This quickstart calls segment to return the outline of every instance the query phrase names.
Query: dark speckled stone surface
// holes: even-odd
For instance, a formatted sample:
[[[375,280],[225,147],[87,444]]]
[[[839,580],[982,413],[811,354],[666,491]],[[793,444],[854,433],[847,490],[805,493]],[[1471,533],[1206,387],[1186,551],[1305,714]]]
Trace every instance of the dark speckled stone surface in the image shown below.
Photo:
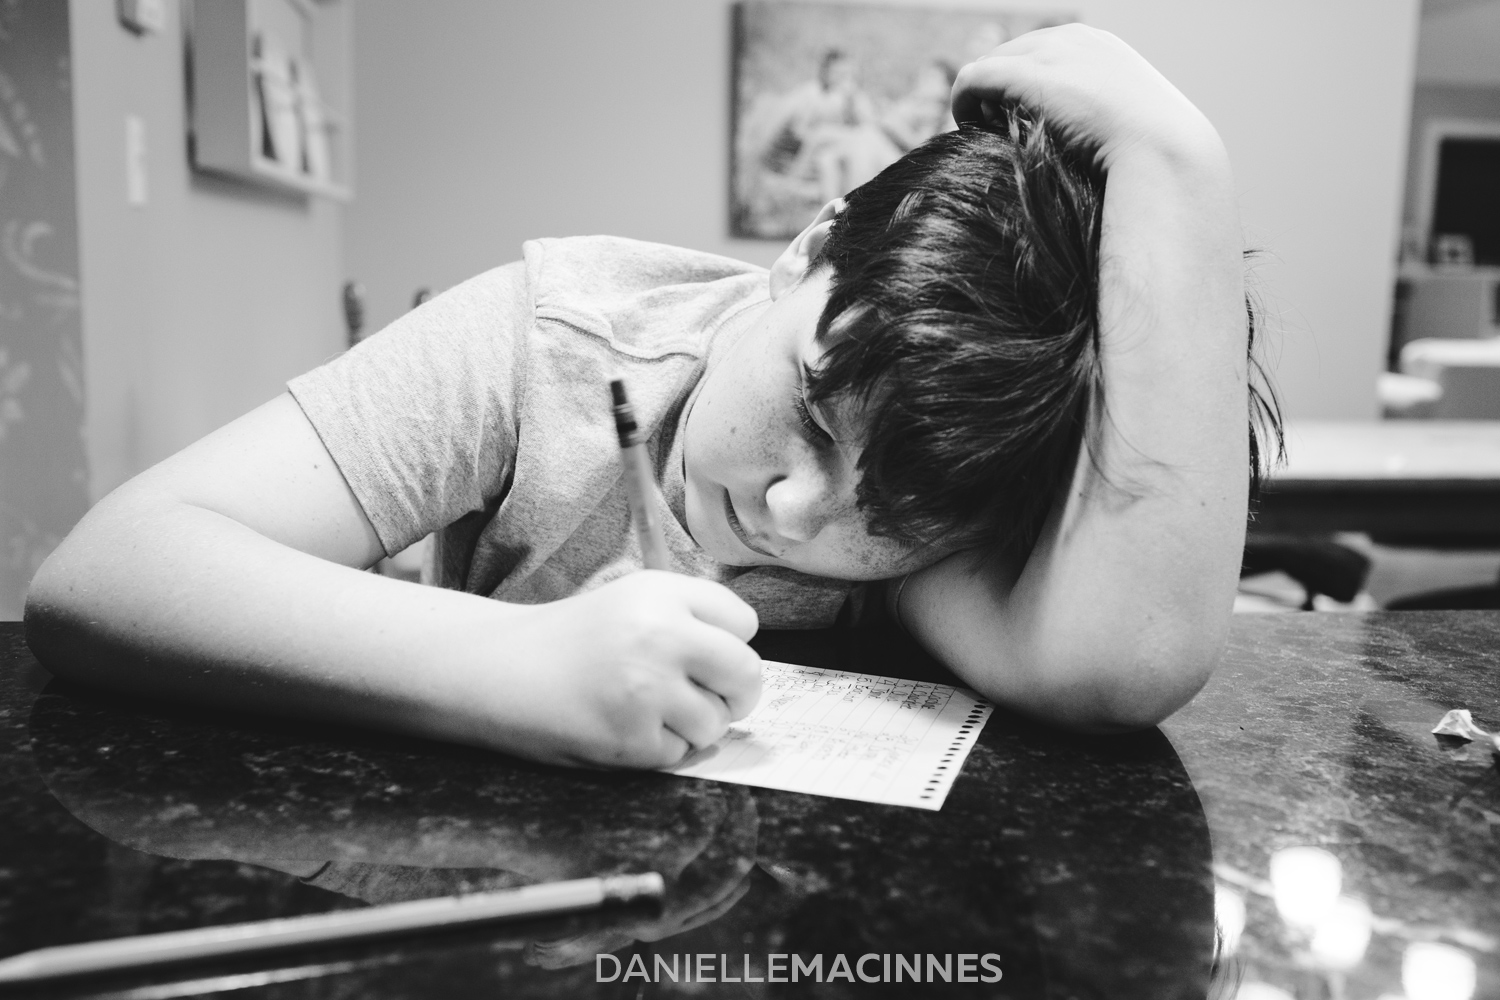
[[[1068,737],[998,713],[987,726],[942,811],[933,813],[648,774],[599,774],[545,768],[458,747],[122,702],[52,682],[25,650],[19,626],[0,624],[0,956],[48,945],[609,872],[659,869],[670,884],[662,909],[631,909],[414,939],[50,985],[19,995],[146,997],[797,996],[907,995],[1034,998],[1232,998],[1236,981],[1271,983],[1293,996],[1366,1000],[1400,992],[1400,955],[1412,939],[1445,940],[1478,964],[1480,997],[1498,996],[1500,783],[1491,754],[1438,741],[1427,732],[1448,707],[1471,707],[1482,724],[1500,724],[1500,683],[1490,650],[1500,648],[1500,616],[1470,612],[1347,616],[1304,614],[1239,617],[1224,667],[1199,699],[1158,731],[1111,739]],[[1320,845],[1342,860],[1345,892],[1369,903],[1377,928],[1364,961],[1342,974],[1319,969],[1263,893],[1272,851],[1298,845]],[[823,955],[825,982],[595,982],[595,955],[621,959],[727,954],[732,976],[766,977],[768,954]],[[827,979],[836,956],[1000,954],[998,983],[887,984]],[[772,658],[922,677],[934,670],[891,637],[767,635],[762,650]],[[1213,978],[1215,885],[1245,900],[1248,916],[1237,954]]]
[[[1265,880],[1272,851],[1293,846],[1321,846],[1342,862],[1344,893],[1368,903],[1377,923],[1368,950],[1339,986],[1351,999],[1401,995],[1401,957],[1411,941],[1434,940],[1462,950],[1478,964],[1477,998],[1500,998],[1500,776],[1493,751],[1429,732],[1448,709],[1469,707],[1480,726],[1500,731],[1500,612],[1396,612],[1370,615],[1306,614],[1244,616],[1236,620],[1226,660],[1203,693],[1163,726],[1187,769],[1208,817],[1221,885],[1247,877]],[[1248,905],[1248,921],[1237,959],[1245,978],[1274,984],[1295,997],[1327,997],[1327,975],[1309,967],[1303,943],[1284,927],[1271,901],[1253,888],[1240,891]]]

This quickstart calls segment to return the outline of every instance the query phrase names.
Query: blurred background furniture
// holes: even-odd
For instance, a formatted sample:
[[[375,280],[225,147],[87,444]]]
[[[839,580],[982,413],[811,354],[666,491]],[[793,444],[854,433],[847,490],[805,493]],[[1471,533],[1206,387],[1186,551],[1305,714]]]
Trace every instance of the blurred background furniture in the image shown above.
[[[1247,537],[1242,561],[1241,579],[1251,578],[1270,573],[1280,573],[1292,579],[1301,589],[1300,610],[1318,610],[1318,596],[1324,595],[1341,604],[1351,604],[1361,594],[1371,566],[1370,557],[1331,538],[1290,534],[1274,534],[1254,532]]]
[[[1500,419],[1500,234],[1500,98],[1492,72],[1468,83],[1484,83],[1487,87],[1460,95],[1442,90],[1421,95],[1422,111],[1414,111],[1406,204],[1387,360],[1389,371],[1432,381],[1438,396],[1428,404],[1412,396],[1413,385],[1382,378],[1379,392],[1388,416],[1423,416],[1452,419]]]
[[[1327,606],[1318,594],[1346,604],[1366,586],[1390,608],[1500,608],[1500,590],[1496,581],[1500,544],[1500,421],[1392,420],[1376,422],[1336,421],[1291,421],[1287,427],[1288,462],[1267,482],[1250,527],[1241,577],[1279,570],[1303,588],[1300,607]]]
[[[1407,343],[1401,348],[1400,373],[1406,380],[1425,382],[1433,387],[1429,404],[1419,412],[1408,412],[1403,415],[1455,420],[1500,420],[1500,338],[1468,339],[1422,338]],[[1385,395],[1386,387],[1382,386],[1383,400],[1389,413],[1394,401]]]
[[[1259,533],[1306,534],[1358,531],[1380,538],[1414,544],[1500,546],[1500,421],[1290,421],[1287,426],[1287,462],[1267,483],[1255,515],[1253,530]]]

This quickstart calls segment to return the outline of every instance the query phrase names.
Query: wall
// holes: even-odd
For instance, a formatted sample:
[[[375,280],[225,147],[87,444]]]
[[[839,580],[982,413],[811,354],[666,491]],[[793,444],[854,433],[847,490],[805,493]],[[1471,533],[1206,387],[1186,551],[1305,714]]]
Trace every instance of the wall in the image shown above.
[[[356,150],[360,192],[346,219],[345,246],[348,268],[367,288],[373,327],[396,317],[419,285],[444,288],[488,267],[516,259],[527,237],[603,232],[674,243],[769,263],[775,252],[767,244],[727,239],[729,7],[718,0],[555,0],[499,4],[481,0],[443,0],[417,5],[398,0],[361,0],[355,30],[355,85],[362,107]]]
[[[361,0],[355,47],[361,114],[357,153],[361,191],[345,223],[345,260],[369,290],[374,326],[397,316],[419,285],[441,288],[518,255],[520,242],[532,236],[604,231],[685,245],[769,264],[776,245],[727,238],[730,5],[728,0],[576,0],[499,4],[481,0],[443,0],[417,5],[395,0]],[[1216,121],[1234,157],[1248,239],[1268,252],[1259,268],[1260,288],[1281,331],[1271,354],[1288,414],[1298,417],[1372,417],[1388,322],[1417,18],[1415,0],[1285,0],[1207,4],[1197,0],[1083,0],[1058,4],[1120,34],[1146,54]]]
[[[87,435],[92,494],[96,498],[142,469],[276,394],[286,379],[337,352],[345,340],[338,299],[343,275],[340,208],[323,200],[286,196],[195,174],[189,168],[186,143],[183,10],[167,0],[168,24],[161,34],[138,37],[120,27],[111,1],[71,0],[81,250],[83,333],[87,391]],[[127,205],[124,172],[125,116],[138,115],[145,123],[148,201],[142,208]],[[320,17],[332,19],[323,39],[333,48],[348,46],[348,2],[315,5]]]
[[[1423,6],[1417,54],[1416,77],[1418,83],[1455,86],[1500,87],[1500,60],[1495,47],[1500,40],[1500,3],[1495,0],[1451,0],[1439,4],[1429,0]]]
[[[1203,3],[1190,0],[1101,0],[1086,5],[1090,21],[1131,41],[1208,114],[1226,140],[1235,168],[1248,244],[1266,251],[1255,271],[1273,328],[1267,346],[1287,416],[1294,418],[1372,418],[1378,413],[1374,382],[1383,368],[1388,337],[1418,14],[1414,1],[1270,0],[1253,3]]]
[[[0,267],[0,621],[20,618],[26,588],[35,570],[87,507],[87,478],[83,436],[84,403],[81,364],[73,111],[70,97],[68,8],[51,0],[17,0],[0,11]]]

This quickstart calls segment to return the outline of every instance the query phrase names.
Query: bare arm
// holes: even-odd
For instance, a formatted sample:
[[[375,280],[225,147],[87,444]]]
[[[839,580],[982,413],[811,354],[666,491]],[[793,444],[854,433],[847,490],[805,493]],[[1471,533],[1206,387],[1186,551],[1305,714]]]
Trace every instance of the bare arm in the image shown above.
[[[1024,36],[959,74],[955,103],[972,108],[981,99],[1012,97],[1041,110],[1051,124],[1098,147],[1107,173],[1101,242],[1100,306],[1101,350],[1107,414],[1093,429],[1091,452],[1081,456],[1069,491],[1020,574],[985,569],[973,553],[960,553],[911,578],[902,594],[901,617],[924,644],[981,692],[1012,707],[1081,728],[1105,730],[1154,724],[1188,700],[1208,678],[1225,641],[1243,542],[1248,487],[1246,345],[1241,238],[1227,156],[1214,129],[1181,95],[1117,39],[1078,25]]]
[[[135,478],[97,505],[43,565],[31,585],[26,614],[28,642],[51,671],[80,682],[239,709],[340,721],[489,747],[551,762],[661,766],[721,734],[730,717],[746,714],[758,694],[758,664],[743,640],[755,631],[754,612],[717,585],[662,573],[644,573],[556,604],[522,607],[360,572],[384,554],[373,528],[297,403],[285,394]]]

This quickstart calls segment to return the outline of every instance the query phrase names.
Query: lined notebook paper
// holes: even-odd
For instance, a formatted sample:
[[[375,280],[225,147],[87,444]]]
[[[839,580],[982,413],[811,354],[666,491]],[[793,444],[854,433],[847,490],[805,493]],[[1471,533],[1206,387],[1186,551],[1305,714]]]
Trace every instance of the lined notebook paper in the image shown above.
[[[732,725],[720,742],[692,754],[667,771],[681,775],[820,795],[938,810],[993,708],[970,692],[944,685],[765,661],[763,665],[763,694],[754,712]]]

